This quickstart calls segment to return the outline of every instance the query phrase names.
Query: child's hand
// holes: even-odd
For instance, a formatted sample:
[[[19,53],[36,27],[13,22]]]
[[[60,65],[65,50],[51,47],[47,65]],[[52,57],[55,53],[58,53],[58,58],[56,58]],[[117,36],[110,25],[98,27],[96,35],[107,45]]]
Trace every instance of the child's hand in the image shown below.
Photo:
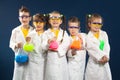
[[[81,49],[79,50],[84,50],[85,49],[83,45],[81,45]]]
[[[31,39],[31,37],[26,37],[26,42],[28,42],[29,43]]]
[[[78,38],[82,38],[81,34],[77,34]]]
[[[103,56],[101,60],[99,62],[100,64],[104,64],[108,62],[109,61],[107,57],[105,56]]]
[[[21,42],[17,43],[17,47],[16,45],[17,48],[22,48],[23,47],[23,43]]]
[[[72,49],[71,51],[72,55],[73,56],[77,54],[76,51],[76,49]]]
[[[53,39],[48,39],[48,43],[49,45],[52,41],[56,41],[56,37],[51,38]]]
[[[56,49],[51,49],[49,48],[50,51],[58,52],[58,50]]]
[[[81,34],[77,34],[78,37],[81,41],[82,38]]]
[[[102,57],[104,61],[104,63],[106,63],[110,60],[105,56]]]
[[[104,60],[102,59],[99,61],[97,61],[101,64],[104,64]]]
[[[48,39],[48,44],[50,44],[53,40],[52,39]]]

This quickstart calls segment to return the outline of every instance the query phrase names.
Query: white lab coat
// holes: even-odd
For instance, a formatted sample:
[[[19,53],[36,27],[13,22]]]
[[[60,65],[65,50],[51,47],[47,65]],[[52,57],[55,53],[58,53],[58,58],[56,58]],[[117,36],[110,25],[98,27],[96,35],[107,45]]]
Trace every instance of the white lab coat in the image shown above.
[[[45,72],[46,70],[45,75],[45,80],[68,80],[68,69],[67,64],[66,53],[69,46],[69,40],[68,35],[66,31],[65,32],[63,39],[63,42],[59,45],[58,50],[58,52],[50,51],[48,49],[48,42],[47,44],[48,40],[48,39],[53,38],[55,36],[53,32],[52,33],[50,29],[49,28],[46,32],[45,30],[46,36],[45,35],[46,39],[44,39],[44,44],[43,42],[44,46],[44,49],[48,50],[47,55],[46,67]],[[63,33],[63,31],[61,28],[60,31],[58,35],[57,41],[61,41]]]
[[[98,62],[104,55],[108,56],[106,57],[109,58],[110,48],[109,44],[108,39],[107,33],[104,31],[100,30],[100,34],[99,39],[95,38],[92,32],[90,31],[87,36],[87,49],[89,56],[89,57],[86,70],[85,76],[85,80],[112,80],[111,76],[111,72],[110,69],[109,64],[108,62],[103,65],[104,64],[99,64]],[[105,41],[105,45],[103,51],[99,49],[99,44],[100,44],[99,40],[103,40]]]
[[[18,44],[17,43],[21,42],[25,43],[26,42],[23,34],[21,30],[21,25],[17,27],[12,30],[12,34],[11,35],[9,47],[12,48],[13,52],[14,50],[15,55],[17,55],[18,49],[14,47]],[[13,80],[26,80],[24,79],[26,75],[26,70],[25,72],[27,65],[28,64],[20,65],[19,64],[15,62],[14,65],[14,71]],[[29,31],[30,33],[33,29],[31,26]]]
[[[83,80],[84,76],[85,65],[86,59],[86,51],[85,47],[86,41],[85,43],[86,38],[86,34],[82,33],[80,33],[82,37],[83,43],[83,50],[77,50],[76,52],[77,54],[73,56],[72,57],[71,50],[72,49],[69,50],[67,56],[68,56],[68,60],[69,74],[69,80]],[[70,37],[70,38],[72,42],[72,37]]]
[[[35,48],[33,52],[29,53],[29,60],[28,65],[26,70],[27,76],[26,74],[25,80],[44,80],[44,74],[45,60],[45,55],[46,55],[44,50],[42,49],[41,44],[43,42],[42,37],[42,35],[45,33],[38,35],[39,34],[35,31],[37,30],[34,30],[27,35],[30,37],[31,37],[31,42],[29,42],[33,44]]]

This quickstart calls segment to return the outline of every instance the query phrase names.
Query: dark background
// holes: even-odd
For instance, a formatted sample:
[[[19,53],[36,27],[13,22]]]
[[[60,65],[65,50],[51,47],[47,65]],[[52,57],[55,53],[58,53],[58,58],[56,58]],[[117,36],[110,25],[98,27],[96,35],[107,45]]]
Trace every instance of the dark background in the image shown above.
[[[65,15],[67,19],[71,16],[77,16],[79,19],[80,17],[81,23],[82,31],[85,32],[85,18],[86,14],[93,13],[99,13],[104,19],[104,23],[103,30],[105,30],[108,34],[111,48],[110,57],[110,64],[113,80],[120,80],[120,58],[120,36],[119,31],[120,33],[120,25],[119,27],[120,22],[119,21],[120,17],[119,0],[0,0],[0,80],[12,80],[14,65],[14,55],[13,51],[9,48],[9,41],[12,29],[19,25],[20,24],[18,18],[18,9],[23,5],[27,7],[30,11],[32,15],[36,13],[48,13],[54,10],[58,10],[59,11]]]

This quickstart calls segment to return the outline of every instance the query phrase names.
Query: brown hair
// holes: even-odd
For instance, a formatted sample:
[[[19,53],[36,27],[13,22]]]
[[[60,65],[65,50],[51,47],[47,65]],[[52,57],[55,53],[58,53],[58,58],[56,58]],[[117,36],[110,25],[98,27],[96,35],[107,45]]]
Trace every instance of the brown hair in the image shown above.
[[[58,11],[53,11],[47,15],[47,28],[51,28],[51,26],[49,22],[50,18],[50,14],[60,14],[61,20],[62,20],[62,24],[60,26],[64,31],[66,28],[66,21],[65,23],[66,19],[65,21],[65,16],[63,15]]]
[[[29,9],[24,6],[20,6],[22,7],[19,9],[19,12],[26,12],[30,14],[30,11],[28,10]]]
[[[103,24],[103,20],[102,16],[96,13],[93,14],[88,14],[86,17],[86,26],[89,31],[90,29],[89,24],[95,19],[101,19]]]
[[[46,22],[45,18],[46,17],[42,14],[36,13],[38,14],[33,15],[33,21],[39,21]]]
[[[73,16],[69,18],[68,21],[68,25],[70,22],[74,23],[78,23],[78,26],[80,26],[80,21],[77,17]]]
[[[33,20],[32,18],[33,22],[35,22],[40,21],[45,23],[46,25],[46,19],[44,15],[43,14],[35,13],[37,14],[33,15]],[[33,24],[33,26],[34,26],[34,25]],[[44,28],[45,28],[45,27],[44,26]]]

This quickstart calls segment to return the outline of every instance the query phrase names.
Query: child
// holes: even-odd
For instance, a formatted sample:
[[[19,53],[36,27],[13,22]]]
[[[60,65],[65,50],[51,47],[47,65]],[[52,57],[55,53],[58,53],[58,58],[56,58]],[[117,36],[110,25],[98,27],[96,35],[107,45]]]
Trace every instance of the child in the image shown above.
[[[66,31],[61,29],[61,27],[64,25],[62,25],[64,22],[64,16],[59,13],[60,12],[55,11],[51,12],[48,16],[48,20],[49,28],[46,32],[45,30],[46,37],[45,35],[46,39],[44,39],[44,41],[43,45],[45,46],[44,49],[48,50],[47,55],[46,69],[45,76],[45,80],[68,80],[68,75],[67,64],[66,53],[69,45],[69,41],[67,32]]]
[[[81,29],[80,24],[80,22],[78,18],[74,16],[70,18],[69,17],[68,24],[68,28],[70,35],[71,44],[67,54],[68,58],[69,75],[69,77],[70,79],[68,80],[83,80],[84,74],[85,65],[86,57],[85,42],[85,33],[81,33],[81,31],[79,34],[80,27]]]
[[[109,62],[108,64],[110,57],[109,59],[110,47],[107,34],[105,31],[101,30],[103,24],[103,20],[101,16],[98,14],[93,14],[88,16],[87,17],[87,23],[89,31],[88,35],[87,36],[87,52],[88,50],[89,57],[86,70],[85,79],[86,80],[112,80],[111,75],[110,67],[109,66]]]
[[[10,45],[9,45],[15,53],[15,57],[18,53],[19,49],[22,49],[24,43],[26,42],[25,39],[29,32],[30,32],[34,29],[29,25],[30,19],[31,21],[30,13],[28,9],[26,7],[22,6],[19,10],[19,20],[21,24],[22,25],[20,25],[12,30],[12,32],[10,40]],[[26,68],[26,64],[22,65],[19,64],[15,62],[14,71],[13,80],[25,80],[24,77],[26,73],[25,72]]]
[[[26,80],[44,80],[44,69],[45,65],[44,67],[45,63],[45,53],[42,48],[41,45],[42,41],[43,43],[42,37],[46,37],[44,36],[42,36],[44,31],[44,27],[46,23],[46,21],[44,15],[40,14],[35,14],[33,17],[33,25],[35,28],[35,30],[34,30],[28,34],[27,39],[26,37],[28,44],[30,43],[34,45],[34,51],[30,52],[29,55],[29,60],[28,73],[28,77],[27,75]]]

